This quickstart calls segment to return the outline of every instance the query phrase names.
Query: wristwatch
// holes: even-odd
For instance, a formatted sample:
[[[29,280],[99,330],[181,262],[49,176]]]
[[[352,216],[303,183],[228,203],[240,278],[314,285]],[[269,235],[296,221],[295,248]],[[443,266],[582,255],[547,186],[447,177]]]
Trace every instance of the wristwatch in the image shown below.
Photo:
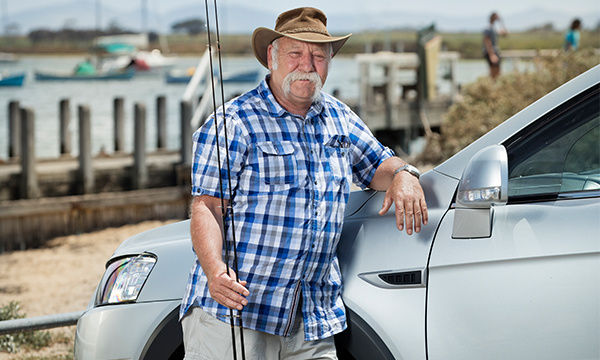
[[[394,178],[395,176],[395,175],[402,171],[406,171],[414,176],[419,180],[420,174],[419,170],[415,167],[409,164],[405,164],[407,165],[402,166],[395,171],[394,174]]]

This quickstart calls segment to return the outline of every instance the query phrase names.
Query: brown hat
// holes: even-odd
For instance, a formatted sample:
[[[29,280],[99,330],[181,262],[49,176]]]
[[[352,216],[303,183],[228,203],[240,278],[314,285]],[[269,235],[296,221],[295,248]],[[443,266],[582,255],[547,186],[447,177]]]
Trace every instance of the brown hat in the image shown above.
[[[278,16],[274,30],[262,27],[257,28],[254,32],[252,38],[252,44],[255,55],[259,61],[263,66],[268,68],[267,55],[268,46],[277,38],[284,36],[297,40],[314,43],[331,43],[334,56],[352,34],[341,37],[332,37],[326,29],[327,19],[324,13],[320,10],[309,7],[303,7],[290,10],[283,13]]]

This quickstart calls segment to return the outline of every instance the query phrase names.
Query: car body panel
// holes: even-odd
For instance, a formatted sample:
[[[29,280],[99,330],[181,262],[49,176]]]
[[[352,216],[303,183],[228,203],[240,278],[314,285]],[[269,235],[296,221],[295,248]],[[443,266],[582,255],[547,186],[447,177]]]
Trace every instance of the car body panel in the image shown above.
[[[156,255],[158,260],[152,272],[154,275],[149,276],[143,288],[138,297],[138,301],[143,302],[161,300],[182,299],[185,291],[189,273],[196,259],[191,242],[189,232],[189,220],[178,223],[171,228],[178,231],[182,238],[155,245],[148,251]]]
[[[78,320],[77,327],[74,353],[76,359],[141,359],[142,353],[165,318],[180,306],[181,300],[146,302],[103,306],[87,309],[82,317]]]
[[[493,213],[492,237],[485,239],[454,239],[450,238],[453,223],[454,209],[443,221],[432,251],[429,273],[429,285],[427,327],[430,359],[458,358],[463,359],[600,359],[600,221],[590,223],[589,219],[600,220],[600,202],[597,198],[574,199],[528,204],[517,204],[495,207]]]
[[[429,214],[429,224],[422,227],[421,232],[410,236],[396,228],[395,215],[392,210],[384,216],[379,216],[378,212],[382,206],[385,193],[381,192],[373,195],[357,212],[346,218],[338,249],[338,253],[344,283],[343,298],[346,306],[363,319],[381,338],[396,359],[425,359],[425,313],[426,285],[375,285],[364,278],[363,274],[377,274],[400,273],[422,270],[426,270],[432,241],[439,223],[452,202],[454,190],[458,184],[457,180],[430,170],[420,178],[427,199]]]

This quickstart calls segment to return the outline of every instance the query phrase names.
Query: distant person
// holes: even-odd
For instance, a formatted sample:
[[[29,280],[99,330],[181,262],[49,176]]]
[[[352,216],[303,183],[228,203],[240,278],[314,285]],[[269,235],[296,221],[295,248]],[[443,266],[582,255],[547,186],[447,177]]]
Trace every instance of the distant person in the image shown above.
[[[501,61],[498,43],[498,36],[507,36],[507,31],[504,25],[497,31],[495,27],[495,22],[501,20],[498,14],[495,12],[490,15],[489,26],[483,31],[483,44],[482,48],[484,56],[489,65],[490,71],[490,75],[494,80],[500,73],[500,67]]]
[[[575,19],[572,23],[570,29],[565,33],[564,44],[564,49],[567,51],[574,51],[579,49],[580,43],[580,36],[581,22],[579,19]]]
[[[89,58],[86,58],[85,60],[77,64],[75,68],[74,73],[76,75],[91,75],[96,74],[96,69]]]

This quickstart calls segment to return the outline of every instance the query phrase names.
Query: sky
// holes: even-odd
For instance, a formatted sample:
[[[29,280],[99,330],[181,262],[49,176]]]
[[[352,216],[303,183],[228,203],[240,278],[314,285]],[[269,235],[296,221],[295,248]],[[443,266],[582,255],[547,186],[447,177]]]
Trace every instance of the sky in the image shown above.
[[[556,11],[560,11],[566,14],[581,13],[592,11],[600,12],[600,0],[505,0],[498,2],[492,2],[477,0],[421,0],[417,1],[411,0],[322,0],[318,1],[310,0],[301,1],[295,0],[252,0],[252,4],[259,8],[273,10],[277,13],[300,6],[312,6],[322,9],[325,13],[332,12],[341,12],[354,13],[368,10],[385,10],[390,9],[417,12],[429,11],[447,15],[474,15],[487,14],[494,10],[509,14],[522,10],[525,6],[529,8],[538,7]],[[99,1],[103,6],[107,6],[117,10],[127,11],[138,7],[145,1],[147,5],[159,11],[168,11],[184,5],[198,4],[202,5],[203,1],[197,0],[78,0],[82,1],[93,2]],[[0,0],[0,3],[12,13],[47,5],[71,2],[71,0]],[[248,0],[218,0],[219,6],[230,6],[241,2],[248,4]]]
[[[301,6],[312,6],[322,10],[333,20],[330,24],[342,25],[347,27],[336,31],[357,31],[370,28],[401,27],[422,27],[435,23],[439,30],[462,31],[477,31],[486,26],[490,13],[497,10],[510,30],[524,30],[552,22],[556,29],[566,29],[575,17],[582,18],[584,28],[595,28],[600,22],[600,0],[506,0],[494,2],[475,0],[303,0],[217,0],[220,13],[226,15],[228,10],[235,9],[237,4],[260,11],[261,17],[254,17],[242,22],[238,21],[241,15],[239,11],[232,23],[225,22],[224,31],[251,31],[257,26],[272,26],[275,22],[275,15],[287,10]],[[189,9],[198,9],[197,14],[204,14],[204,1],[200,0],[0,0],[0,14],[14,15],[18,18],[19,13],[31,10],[39,10],[56,5],[64,5],[73,10],[73,2],[92,8],[96,5],[100,5],[108,11],[101,14],[104,26],[115,18],[113,14],[128,14],[118,18],[117,23],[134,29],[141,28],[140,17],[131,15],[144,4],[153,15],[150,26],[159,31],[168,31],[170,25],[173,21],[182,19],[181,14],[191,14]],[[50,17],[40,18],[39,12],[34,15],[21,16],[22,28],[45,27],[56,28],[64,24],[65,19],[60,18],[61,12],[55,12]],[[64,15],[71,21],[75,21],[79,25],[90,23],[90,13],[79,15]],[[263,23],[272,17],[264,14],[273,14],[272,22]],[[214,0],[208,0],[211,5]]]

